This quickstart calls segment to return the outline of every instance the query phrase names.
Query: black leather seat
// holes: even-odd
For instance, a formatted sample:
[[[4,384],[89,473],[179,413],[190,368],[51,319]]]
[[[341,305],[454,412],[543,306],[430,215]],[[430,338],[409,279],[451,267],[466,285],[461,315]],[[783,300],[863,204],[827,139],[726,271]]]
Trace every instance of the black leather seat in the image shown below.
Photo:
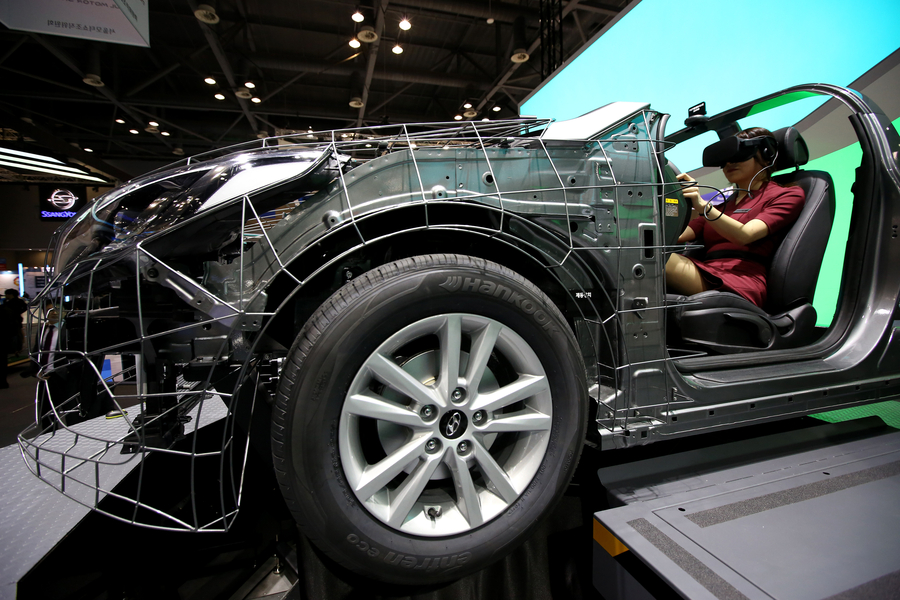
[[[816,312],[811,303],[835,212],[835,198],[832,178],[827,172],[799,170],[809,160],[807,145],[795,128],[789,127],[773,132],[779,144],[774,171],[795,167],[796,171],[774,176],[773,180],[784,185],[788,184],[799,185],[806,193],[804,208],[774,254],[767,273],[767,303],[764,310],[736,294],[720,291],[707,291],[691,296],[666,296],[670,307],[668,314],[676,329],[671,332],[690,345],[699,345],[713,353],[732,353],[803,346],[817,339]]]

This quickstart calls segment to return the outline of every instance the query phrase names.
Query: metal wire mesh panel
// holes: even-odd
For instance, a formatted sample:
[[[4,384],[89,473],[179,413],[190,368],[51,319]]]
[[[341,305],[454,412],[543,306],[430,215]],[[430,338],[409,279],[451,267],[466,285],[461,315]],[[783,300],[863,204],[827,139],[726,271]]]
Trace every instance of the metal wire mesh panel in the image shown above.
[[[35,475],[81,503],[127,521],[151,527],[200,531],[228,530],[238,510],[248,439],[244,432],[258,404],[268,399],[290,342],[309,313],[344,282],[400,252],[414,252],[404,245],[422,234],[447,239],[481,239],[528,254],[561,292],[586,357],[593,398],[599,403],[597,426],[619,436],[644,419],[631,410],[634,394],[649,394],[669,402],[662,365],[668,358],[664,338],[666,305],[645,300],[663,297],[662,264],[670,247],[661,208],[665,194],[659,162],[663,149],[655,138],[657,114],[646,110],[609,130],[604,138],[574,142],[542,138],[547,122],[535,120],[365,128],[330,132],[326,143],[288,136],[259,141],[192,158],[134,180],[98,199],[60,230],[55,239],[52,280],[36,301],[41,308],[29,324],[40,340],[32,355],[40,367],[35,424],[18,438],[26,462]],[[155,454],[186,462],[187,480],[171,483],[191,491],[177,513],[149,502],[140,471]],[[137,481],[126,493],[114,488],[109,473],[131,463],[138,469]],[[200,427],[219,421],[221,436],[211,449],[198,442]],[[197,475],[207,469],[221,474],[213,491]],[[607,272],[600,273],[587,253],[601,254]]]

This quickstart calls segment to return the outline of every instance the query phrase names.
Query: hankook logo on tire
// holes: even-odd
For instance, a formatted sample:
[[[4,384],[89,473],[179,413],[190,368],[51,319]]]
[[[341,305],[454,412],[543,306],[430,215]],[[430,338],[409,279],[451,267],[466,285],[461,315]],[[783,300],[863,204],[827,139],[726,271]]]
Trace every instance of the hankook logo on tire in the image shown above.
[[[479,278],[452,276],[448,276],[445,282],[438,286],[451,293],[458,292],[475,292],[501,299],[514,305],[527,314],[531,315],[540,326],[551,333],[557,333],[559,329],[549,315],[528,297],[501,284]]]

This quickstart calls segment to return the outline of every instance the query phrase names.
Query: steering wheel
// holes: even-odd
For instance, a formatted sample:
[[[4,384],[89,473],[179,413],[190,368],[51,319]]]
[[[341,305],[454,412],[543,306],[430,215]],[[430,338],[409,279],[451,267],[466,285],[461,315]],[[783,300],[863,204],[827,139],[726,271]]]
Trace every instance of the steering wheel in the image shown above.
[[[681,185],[676,178],[683,172],[671,161],[667,160],[663,170],[663,187],[664,191],[661,210],[665,222],[666,244],[670,245],[676,243],[678,238],[688,225],[691,215],[691,203],[681,194]],[[677,200],[677,210],[672,210],[669,205],[672,199]]]

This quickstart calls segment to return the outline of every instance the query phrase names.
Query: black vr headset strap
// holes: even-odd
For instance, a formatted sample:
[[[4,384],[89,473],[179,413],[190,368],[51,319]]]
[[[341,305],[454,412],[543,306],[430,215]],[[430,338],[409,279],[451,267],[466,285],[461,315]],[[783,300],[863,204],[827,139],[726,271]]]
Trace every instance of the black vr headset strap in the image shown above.
[[[761,156],[766,163],[771,164],[776,155],[777,145],[776,141],[768,136],[762,136],[746,139],[731,136],[718,141],[704,149],[703,156],[703,165],[707,167],[723,167],[730,162],[741,162],[755,156],[757,147]]]

